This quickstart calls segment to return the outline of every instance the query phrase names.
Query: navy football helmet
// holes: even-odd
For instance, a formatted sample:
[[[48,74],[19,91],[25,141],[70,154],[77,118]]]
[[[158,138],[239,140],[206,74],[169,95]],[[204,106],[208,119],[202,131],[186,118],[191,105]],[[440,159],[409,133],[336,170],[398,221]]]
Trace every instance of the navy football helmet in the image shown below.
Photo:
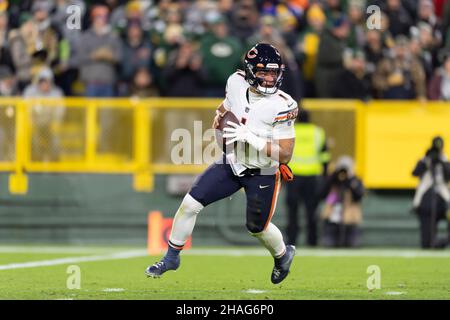
[[[281,85],[283,78],[283,73],[285,68],[279,51],[273,45],[262,43],[258,43],[248,51],[244,59],[245,80],[258,92],[262,94],[275,94]],[[258,71],[263,71],[267,72],[272,71],[276,72],[275,80],[272,86],[263,86],[264,78],[255,76]]]

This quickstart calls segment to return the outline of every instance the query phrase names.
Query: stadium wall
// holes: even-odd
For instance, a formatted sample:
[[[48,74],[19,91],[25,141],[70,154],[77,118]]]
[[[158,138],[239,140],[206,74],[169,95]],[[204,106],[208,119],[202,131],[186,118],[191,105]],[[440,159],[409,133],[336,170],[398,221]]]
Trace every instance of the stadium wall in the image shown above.
[[[147,240],[147,215],[149,211],[158,210],[166,217],[172,217],[181,200],[181,196],[169,196],[167,192],[168,177],[164,175],[156,175],[154,192],[150,193],[135,192],[131,187],[131,176],[117,175],[53,174],[32,174],[29,179],[29,192],[25,195],[10,195],[7,186],[7,175],[1,174],[0,179],[0,243],[55,243],[88,244],[145,245]],[[411,190],[393,191],[371,190],[364,201],[363,246],[388,246],[419,247],[418,225],[414,216],[409,213],[413,194]],[[255,245],[259,244],[245,230],[245,199],[242,192],[238,192],[230,199],[225,199],[206,208],[201,213],[194,233],[193,246],[216,245]],[[285,225],[286,213],[283,193],[279,199],[273,221],[283,229]],[[300,244],[304,243],[304,234],[299,239]]]

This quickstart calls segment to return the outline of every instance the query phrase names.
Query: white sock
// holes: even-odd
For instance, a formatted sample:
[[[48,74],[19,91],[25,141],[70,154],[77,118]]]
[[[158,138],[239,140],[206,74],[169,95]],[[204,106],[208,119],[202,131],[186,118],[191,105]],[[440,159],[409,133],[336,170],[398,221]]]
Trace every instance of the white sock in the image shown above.
[[[263,231],[259,233],[252,233],[252,236],[256,237],[269,251],[273,257],[278,258],[285,254],[286,248],[281,231],[273,224],[269,223],[268,227]]]
[[[195,225],[197,215],[203,208],[204,206],[187,193],[175,215],[172,227],[170,238],[171,243],[177,246],[183,247],[185,243],[192,233]]]

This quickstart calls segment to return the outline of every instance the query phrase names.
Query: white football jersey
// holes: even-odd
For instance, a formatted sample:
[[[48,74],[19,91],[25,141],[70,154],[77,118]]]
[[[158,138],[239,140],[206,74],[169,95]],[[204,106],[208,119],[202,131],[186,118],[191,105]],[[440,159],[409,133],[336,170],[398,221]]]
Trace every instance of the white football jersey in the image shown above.
[[[261,98],[256,100],[251,98],[250,86],[246,80],[243,71],[238,70],[228,78],[226,89],[226,94],[223,103],[224,108],[230,111],[256,135],[270,141],[281,139],[289,139],[295,137],[294,122],[297,116],[298,112],[297,102],[293,100],[291,96],[281,90],[271,95],[260,95]],[[247,143],[238,143],[233,153],[228,159],[232,166],[235,174],[238,174],[247,168],[269,168],[278,167],[279,162],[267,156],[263,151],[259,152]]]

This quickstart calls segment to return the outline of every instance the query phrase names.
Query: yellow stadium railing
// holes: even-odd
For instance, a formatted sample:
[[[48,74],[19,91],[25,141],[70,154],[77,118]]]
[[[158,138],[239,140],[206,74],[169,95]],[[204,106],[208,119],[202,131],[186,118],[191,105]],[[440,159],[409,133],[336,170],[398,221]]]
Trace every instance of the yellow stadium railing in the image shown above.
[[[173,144],[170,133],[177,128],[184,128],[193,133],[193,122],[203,124],[201,130],[209,129],[215,108],[220,104],[221,99],[160,98],[138,99],[90,99],[86,98],[42,99],[0,98],[0,171],[9,173],[9,188],[11,193],[26,194],[28,186],[27,174],[43,172],[62,173],[88,173],[129,174],[133,176],[133,188],[138,191],[152,191],[154,174],[195,174],[203,171],[207,164],[174,164],[170,158],[170,151]],[[410,174],[416,162],[425,153],[434,135],[441,135],[447,142],[445,151],[448,155],[450,140],[450,103],[436,102],[423,103],[412,101],[375,101],[368,103],[352,100],[303,100],[301,106],[311,111],[313,121],[325,128],[334,161],[339,155],[348,154],[355,158],[356,171],[368,188],[414,188],[417,182]]]

